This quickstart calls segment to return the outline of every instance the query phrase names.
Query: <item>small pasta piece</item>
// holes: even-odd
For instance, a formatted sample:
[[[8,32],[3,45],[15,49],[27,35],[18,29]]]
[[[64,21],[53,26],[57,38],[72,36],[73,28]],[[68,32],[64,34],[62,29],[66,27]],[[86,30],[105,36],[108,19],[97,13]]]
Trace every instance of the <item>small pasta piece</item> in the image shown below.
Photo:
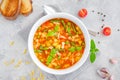
[[[62,42],[62,50],[64,48],[65,42]]]
[[[56,43],[53,43],[54,48],[55,47],[59,44],[55,42]]]
[[[53,68],[53,65],[51,63],[47,66],[50,68]]]
[[[66,64],[62,67],[66,68],[70,66],[70,64]]]
[[[19,60],[15,66],[13,67],[17,68],[22,64],[22,60]]]
[[[54,62],[50,64],[54,65],[52,66],[57,66],[57,63]]]
[[[78,42],[80,46],[82,43],[82,41],[80,40]]]
[[[80,58],[79,56],[75,58],[76,63]]]
[[[48,41],[46,44],[47,47],[51,46],[51,45]]]
[[[21,79],[19,80],[26,80],[25,76],[21,76]]]
[[[61,45],[59,43],[56,47],[55,45],[55,48],[60,49],[61,47]]]
[[[27,49],[24,49],[23,54],[26,54],[27,53]]]
[[[13,41],[11,41],[10,44],[10,46],[13,46],[15,42]]]
[[[61,59],[59,62],[61,64],[65,63],[63,62],[65,61]]]
[[[73,65],[75,62],[74,58],[71,59]]]

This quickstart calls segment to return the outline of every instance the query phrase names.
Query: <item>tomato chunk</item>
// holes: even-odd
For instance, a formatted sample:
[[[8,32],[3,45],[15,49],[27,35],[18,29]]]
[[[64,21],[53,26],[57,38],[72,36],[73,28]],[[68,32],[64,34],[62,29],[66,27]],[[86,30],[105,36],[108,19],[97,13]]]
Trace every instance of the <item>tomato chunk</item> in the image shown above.
[[[106,36],[109,36],[111,33],[111,28],[109,27],[105,27],[102,32],[104,32],[102,33]]]
[[[82,9],[78,12],[78,16],[82,18],[85,18],[86,17],[88,12],[87,13],[87,9],[84,8]]]

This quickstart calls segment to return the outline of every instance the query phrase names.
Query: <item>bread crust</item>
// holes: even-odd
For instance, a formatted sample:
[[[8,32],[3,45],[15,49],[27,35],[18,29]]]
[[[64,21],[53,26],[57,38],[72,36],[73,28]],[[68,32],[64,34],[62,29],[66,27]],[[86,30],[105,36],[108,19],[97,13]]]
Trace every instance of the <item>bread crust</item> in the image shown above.
[[[21,1],[22,0],[2,0],[1,4],[0,5],[1,14],[6,18],[12,20],[16,19],[20,11]]]
[[[20,13],[25,16],[29,15],[33,10],[32,5],[32,0],[21,0],[21,6]]]

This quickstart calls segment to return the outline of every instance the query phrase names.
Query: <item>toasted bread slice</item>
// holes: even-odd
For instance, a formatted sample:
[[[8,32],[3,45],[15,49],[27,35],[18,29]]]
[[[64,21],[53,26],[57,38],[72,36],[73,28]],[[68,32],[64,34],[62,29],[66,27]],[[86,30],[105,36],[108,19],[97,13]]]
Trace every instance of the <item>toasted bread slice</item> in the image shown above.
[[[21,4],[21,0],[2,0],[2,1],[0,6],[1,14],[8,19],[16,19],[19,13]]]
[[[32,11],[33,10],[32,5],[32,1],[30,0],[21,0],[21,6],[20,13],[26,16],[27,15],[29,15]]]

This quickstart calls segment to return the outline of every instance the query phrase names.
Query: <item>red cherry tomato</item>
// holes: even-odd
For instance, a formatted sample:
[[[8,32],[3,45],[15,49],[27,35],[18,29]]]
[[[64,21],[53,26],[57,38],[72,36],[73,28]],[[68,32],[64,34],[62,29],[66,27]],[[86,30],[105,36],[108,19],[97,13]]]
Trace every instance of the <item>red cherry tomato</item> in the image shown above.
[[[109,36],[111,33],[111,28],[110,27],[106,27],[103,29],[103,33],[105,36]]]
[[[78,12],[78,16],[82,18],[86,17],[87,15],[87,10],[83,8],[84,9],[82,9]]]

